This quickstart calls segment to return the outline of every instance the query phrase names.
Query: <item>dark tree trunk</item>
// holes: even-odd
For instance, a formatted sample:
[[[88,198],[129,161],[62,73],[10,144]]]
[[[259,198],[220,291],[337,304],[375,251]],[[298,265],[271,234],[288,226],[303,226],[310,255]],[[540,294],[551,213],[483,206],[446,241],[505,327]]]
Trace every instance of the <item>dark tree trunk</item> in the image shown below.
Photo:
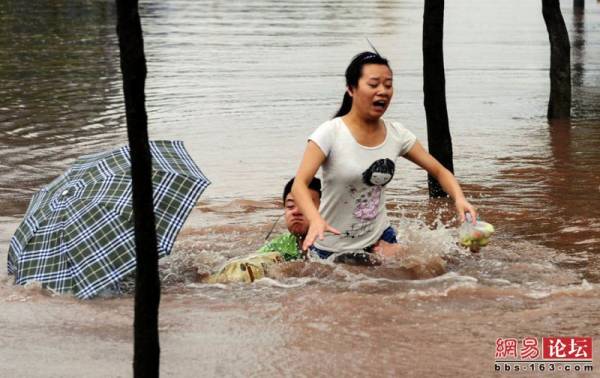
[[[574,0],[573,6],[575,7],[573,8],[579,8],[583,9],[585,5],[585,0]]]
[[[570,118],[571,104],[571,82],[570,59],[570,47],[569,38],[566,27],[560,8],[559,0],[542,0],[542,12],[549,36],[551,51],[550,76],[550,96],[547,115],[547,119],[565,119]]]
[[[444,10],[444,0],[425,0],[423,30],[423,66],[424,88],[424,103],[426,114],[429,153],[435,157],[444,167],[453,172],[453,155],[446,101],[444,64],[443,55],[443,32]],[[429,194],[432,198],[448,196],[437,181],[429,174],[428,179]]]
[[[158,314],[160,299],[160,283],[158,275],[158,257],[153,203],[151,161],[147,128],[147,116],[145,108],[145,89],[146,69],[141,24],[139,16],[137,0],[116,0],[118,16],[117,29],[119,42],[129,144],[131,153],[132,169],[133,209],[135,227],[136,257],[137,262],[134,326],[134,359],[133,363],[134,377],[159,377],[159,353]]]
[[[577,90],[583,86],[583,80],[585,68],[584,66],[585,56],[585,11],[583,7],[574,6],[572,19],[573,23],[573,34],[570,36],[572,52],[571,57],[572,58],[571,65],[572,106],[573,110],[572,111],[578,108],[578,103],[581,99],[582,96],[577,96]]]

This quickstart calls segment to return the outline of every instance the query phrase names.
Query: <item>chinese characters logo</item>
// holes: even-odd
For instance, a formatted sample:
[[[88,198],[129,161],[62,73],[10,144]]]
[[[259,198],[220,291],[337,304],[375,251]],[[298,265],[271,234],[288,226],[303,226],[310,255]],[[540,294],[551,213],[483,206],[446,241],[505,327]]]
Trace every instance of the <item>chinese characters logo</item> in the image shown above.
[[[509,358],[525,360],[531,360],[536,359],[541,355],[544,360],[552,360],[556,361],[567,360],[592,360],[592,337],[542,337],[541,351],[538,343],[538,339],[534,337],[525,337],[520,341],[515,338],[498,338],[496,341],[496,350],[495,355],[496,359],[505,359]]]
[[[541,337],[541,344],[537,338],[528,336],[521,339],[513,338],[497,338],[495,344],[495,372],[518,372],[523,371],[536,372],[589,372],[593,371],[592,358],[592,337]]]

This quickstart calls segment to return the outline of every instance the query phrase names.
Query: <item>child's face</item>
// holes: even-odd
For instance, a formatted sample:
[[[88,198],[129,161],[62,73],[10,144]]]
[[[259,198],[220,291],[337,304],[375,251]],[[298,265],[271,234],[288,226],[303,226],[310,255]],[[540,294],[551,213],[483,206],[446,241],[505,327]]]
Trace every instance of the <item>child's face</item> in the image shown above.
[[[309,221],[305,218],[296,204],[292,193],[289,193],[286,198],[284,205],[284,218],[289,232],[296,235],[303,236],[307,233],[309,226]],[[314,206],[318,209],[320,204],[320,198],[318,192],[313,190],[309,190]]]

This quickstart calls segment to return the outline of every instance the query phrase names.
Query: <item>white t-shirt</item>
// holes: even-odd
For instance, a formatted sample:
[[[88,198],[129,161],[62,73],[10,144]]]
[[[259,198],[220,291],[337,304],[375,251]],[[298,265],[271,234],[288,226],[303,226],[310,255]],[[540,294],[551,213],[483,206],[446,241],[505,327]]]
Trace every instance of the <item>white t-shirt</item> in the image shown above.
[[[374,147],[367,147],[359,144],[341,118],[337,117],[322,124],[308,138],[316,143],[325,155],[326,159],[322,166],[322,197],[319,211],[324,220],[340,231],[342,235],[325,234],[325,240],[317,240],[314,245],[320,249],[332,252],[345,252],[361,250],[372,245],[378,241],[385,230],[390,225],[385,209],[385,199],[384,188],[394,175],[396,158],[405,154],[411,149],[416,141],[416,136],[397,122],[383,121],[386,128],[386,136],[383,143]]]

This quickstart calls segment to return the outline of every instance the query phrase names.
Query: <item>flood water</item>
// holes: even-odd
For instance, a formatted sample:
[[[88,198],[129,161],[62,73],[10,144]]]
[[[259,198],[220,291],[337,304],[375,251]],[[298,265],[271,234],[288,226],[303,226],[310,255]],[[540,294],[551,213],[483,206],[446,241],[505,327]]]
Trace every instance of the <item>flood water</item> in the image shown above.
[[[343,71],[353,55],[368,48],[365,36],[390,60],[394,75],[395,96],[385,118],[401,121],[426,145],[426,129],[422,90],[422,1],[253,1],[237,2],[171,0],[141,2],[148,75],[146,90],[150,132],[152,139],[180,139],[213,184],[206,190],[178,238],[171,256],[160,261],[163,290],[160,315],[162,356],[161,369],[163,376],[494,376],[495,341],[497,337],[593,336],[596,356],[600,353],[600,44],[600,3],[587,0],[584,13],[573,11],[571,2],[563,1],[562,9],[572,45],[573,120],[567,123],[549,125],[545,117],[549,90],[549,44],[539,1],[446,1],[444,46],[448,108],[453,139],[455,172],[469,199],[497,230],[490,245],[476,256],[456,246],[456,228],[448,200],[428,201],[425,174],[404,160],[388,188],[388,212],[409,255],[374,268],[299,262],[282,264],[267,278],[248,285],[207,285],[198,279],[229,258],[255,252],[282,211],[280,196],[284,184],[295,172],[310,132],[335,112],[344,92]],[[0,358],[0,376],[130,376],[132,355],[132,296],[84,301],[46,292],[35,285],[15,288],[5,266],[8,243],[34,192],[63,172],[77,156],[127,143],[113,2],[44,0],[33,3],[4,0],[0,5]]]

